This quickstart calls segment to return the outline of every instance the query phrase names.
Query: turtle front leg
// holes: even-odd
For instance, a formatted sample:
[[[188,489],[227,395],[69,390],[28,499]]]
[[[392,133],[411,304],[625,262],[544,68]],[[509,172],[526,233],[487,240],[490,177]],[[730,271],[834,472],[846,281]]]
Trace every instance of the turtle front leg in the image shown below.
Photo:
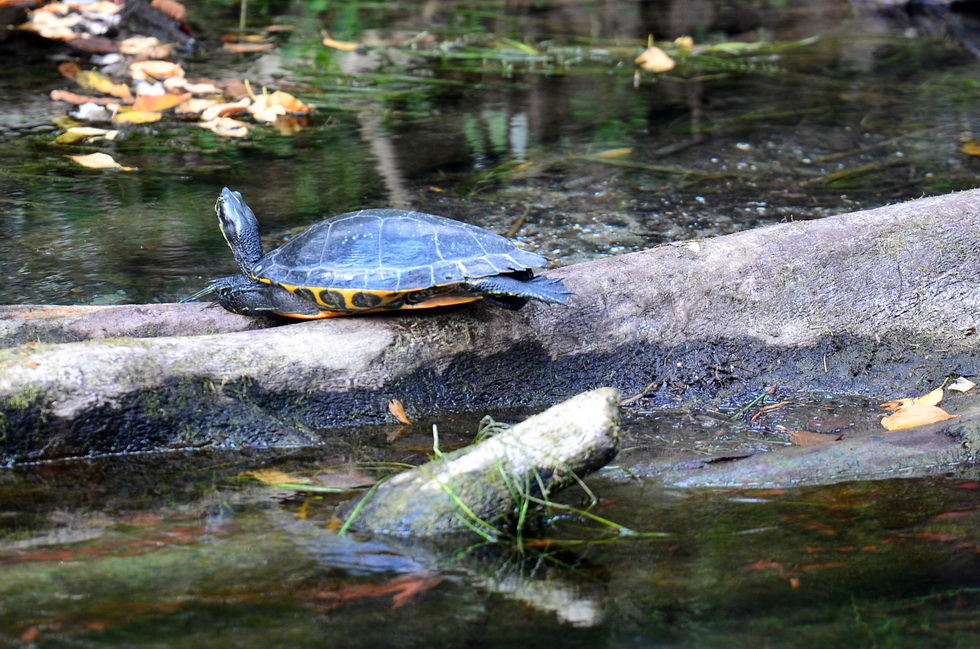
[[[322,317],[321,311],[315,304],[280,287],[259,282],[244,275],[240,274],[217,279],[211,283],[210,288],[217,296],[218,303],[227,310],[233,313],[249,316],[258,316],[273,313],[288,316],[306,318]]]

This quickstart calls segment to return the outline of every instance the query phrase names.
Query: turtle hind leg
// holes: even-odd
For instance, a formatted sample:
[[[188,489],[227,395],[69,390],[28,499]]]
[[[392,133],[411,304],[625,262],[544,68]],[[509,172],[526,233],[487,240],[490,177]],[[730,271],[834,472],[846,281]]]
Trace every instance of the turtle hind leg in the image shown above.
[[[532,299],[551,304],[566,304],[570,293],[561,280],[542,277],[535,277],[527,272],[513,275],[498,275],[469,280],[464,284],[468,289],[483,295],[484,299],[498,306],[513,310],[519,309]]]

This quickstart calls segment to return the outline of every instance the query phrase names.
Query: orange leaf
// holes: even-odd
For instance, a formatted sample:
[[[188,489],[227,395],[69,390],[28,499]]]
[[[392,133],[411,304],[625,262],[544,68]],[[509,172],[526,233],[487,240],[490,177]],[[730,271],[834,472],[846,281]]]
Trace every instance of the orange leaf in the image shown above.
[[[237,43],[225,42],[222,46],[225,50],[237,53],[250,53],[268,50],[276,47],[276,44],[271,42],[249,43]]]
[[[71,156],[72,160],[81,165],[89,168],[102,169],[106,169],[113,168],[128,171],[133,170],[133,168],[122,166],[109,155],[104,153],[94,153],[86,155]]]
[[[354,51],[361,47],[361,43],[338,41],[333,39],[325,32],[321,32],[323,36],[322,44],[327,47],[344,51]]]
[[[639,65],[643,69],[655,72],[663,72],[668,71],[674,68],[676,64],[665,51],[655,46],[651,45],[645,50],[635,59],[635,63]]]
[[[62,101],[73,104],[78,105],[86,103],[95,103],[103,106],[115,102],[115,99],[103,97],[94,97],[82,95],[63,90],[56,89],[51,91],[50,98],[54,101]]]
[[[388,410],[399,422],[408,425],[412,425],[412,422],[408,418],[404,410],[402,403],[397,399],[393,399],[388,404]]]
[[[167,93],[162,95],[138,95],[132,107],[133,111],[140,111],[155,112],[167,110],[181,104],[193,96],[189,93],[178,95]]]
[[[954,417],[937,406],[920,403],[915,403],[899,410],[893,414],[884,417],[881,421],[882,426],[889,431],[905,429],[947,420]]]
[[[802,430],[796,431],[788,431],[792,444],[799,446],[814,446],[841,440],[839,436],[811,432]]]

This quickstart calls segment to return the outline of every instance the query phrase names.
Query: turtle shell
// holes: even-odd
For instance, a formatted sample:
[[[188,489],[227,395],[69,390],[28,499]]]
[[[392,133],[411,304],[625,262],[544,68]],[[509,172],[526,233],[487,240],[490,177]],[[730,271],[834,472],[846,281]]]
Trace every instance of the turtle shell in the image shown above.
[[[392,297],[463,282],[467,280],[524,270],[544,265],[546,260],[537,254],[522,250],[505,237],[475,226],[435,215],[394,209],[370,209],[340,215],[314,225],[263,257],[251,270],[255,278],[311,298],[325,307],[352,310],[374,308],[390,301]]]

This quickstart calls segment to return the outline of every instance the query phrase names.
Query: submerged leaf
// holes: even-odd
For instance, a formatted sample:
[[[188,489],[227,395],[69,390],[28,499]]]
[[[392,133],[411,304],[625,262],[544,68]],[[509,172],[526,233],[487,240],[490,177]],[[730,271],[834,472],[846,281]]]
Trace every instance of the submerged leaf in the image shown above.
[[[676,63],[665,51],[658,47],[650,45],[635,59],[635,63],[639,65],[643,69],[655,72],[665,72],[674,68]]]
[[[274,485],[281,484],[306,484],[310,482],[308,478],[289,474],[275,469],[260,469],[246,472],[243,474],[252,477],[266,484],[270,484]]]
[[[130,167],[124,167],[114,160],[110,155],[103,153],[94,153],[86,155],[70,156],[73,161],[85,167],[99,169],[108,169],[112,168],[127,171],[134,170]]]
[[[803,430],[787,431],[793,444],[799,446],[812,446],[821,445],[841,440],[840,436],[817,433]]]

